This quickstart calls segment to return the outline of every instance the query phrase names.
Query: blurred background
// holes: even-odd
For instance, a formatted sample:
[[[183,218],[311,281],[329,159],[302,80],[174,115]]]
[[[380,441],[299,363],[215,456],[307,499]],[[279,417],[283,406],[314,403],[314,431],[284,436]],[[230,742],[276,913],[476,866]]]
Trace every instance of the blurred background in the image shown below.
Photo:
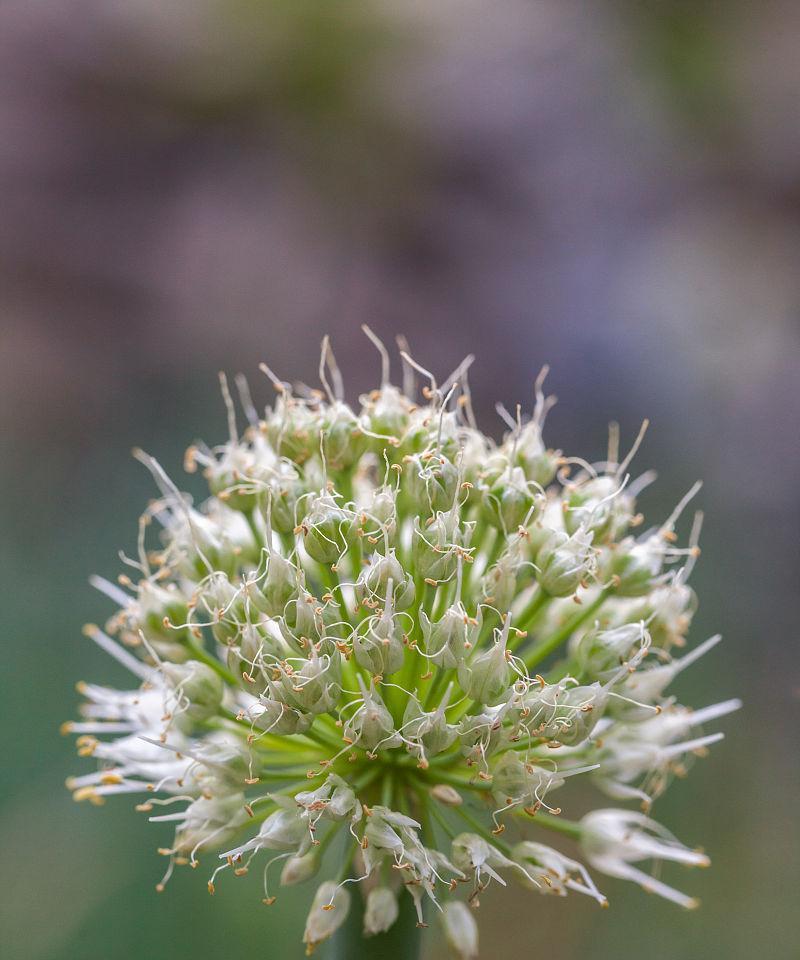
[[[18,960],[302,956],[297,936],[311,889],[297,888],[281,898],[281,913],[264,911],[254,890],[226,885],[209,901],[203,877],[183,871],[160,897],[153,891],[162,865],[153,848],[167,839],[122,801],[97,809],[75,805],[61,785],[78,764],[57,726],[76,710],[73,681],[123,679],[79,630],[110,612],[86,576],[118,573],[117,549],[133,550],[136,518],[153,489],[129,449],[141,444],[179,477],[183,449],[194,439],[223,440],[226,421],[215,383],[218,369],[248,374],[259,402],[272,400],[256,362],[264,359],[285,378],[315,380],[320,337],[330,332],[351,400],[378,380],[378,358],[358,329],[366,321],[388,340],[404,332],[417,358],[445,376],[468,351],[479,355],[470,377],[483,428],[499,433],[494,401],[531,406],[533,376],[546,361],[560,401],[547,422],[547,442],[593,459],[604,454],[607,421],[617,418],[629,443],[644,415],[653,423],[637,464],[658,469],[661,481],[643,498],[650,519],[661,520],[698,475],[705,479],[703,556],[692,581],[702,597],[693,639],[721,630],[727,642],[682,681],[680,694],[697,705],[740,694],[746,709],[723,724],[729,737],[656,805],[657,818],[712,856],[712,870],[679,877],[704,908],[690,915],[618,882],[602,880],[613,909],[525,894],[482,897],[483,955],[498,960],[542,955],[559,960],[797,957],[800,666],[798,662],[800,333],[800,5],[791,1],[508,0],[500,6],[465,0],[321,3],[316,0],[4,0],[0,9],[0,350],[4,650],[1,705],[4,748],[0,840],[4,956]],[[430,933],[428,958],[443,950]]]

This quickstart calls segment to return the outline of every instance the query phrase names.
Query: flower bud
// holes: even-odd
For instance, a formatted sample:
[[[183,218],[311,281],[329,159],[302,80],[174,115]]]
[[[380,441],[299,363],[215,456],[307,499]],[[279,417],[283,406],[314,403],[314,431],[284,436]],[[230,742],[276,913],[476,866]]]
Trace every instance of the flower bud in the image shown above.
[[[281,807],[267,817],[260,827],[254,846],[261,848],[280,850],[297,850],[303,846],[310,844],[310,837],[307,823],[290,798],[272,796],[276,799],[288,801],[285,807]]]
[[[507,732],[502,722],[506,707],[506,703],[496,707],[488,707],[479,713],[463,717],[458,726],[459,738],[463,755],[473,761],[486,763],[485,757],[498,750],[507,743]]]
[[[356,632],[353,639],[354,655],[357,663],[373,675],[382,677],[395,672],[404,664],[404,642],[403,625],[401,619],[393,615],[391,605],[388,604],[380,616],[375,615],[368,618],[362,632]]]
[[[494,705],[501,701],[508,693],[511,669],[506,656],[506,647],[511,615],[507,615],[504,627],[491,648],[468,662],[463,660],[458,666],[458,677],[460,685],[468,697],[480,703]]]
[[[648,595],[629,619],[642,619],[647,621],[654,646],[662,650],[668,651],[674,646],[683,646],[693,617],[697,607],[697,598],[695,592],[684,583],[678,581],[659,586]]]
[[[244,513],[251,513],[258,505],[260,496],[265,486],[271,485],[283,470],[294,475],[292,468],[279,458],[261,433],[256,430],[250,430],[245,441],[231,440],[223,449],[221,455],[217,457],[193,447],[187,453],[186,461],[188,472],[194,472],[196,459],[206,463],[204,474],[208,482],[210,492],[221,499],[229,508]]]
[[[460,960],[475,960],[478,956],[478,927],[473,914],[463,901],[448,901],[443,908],[442,917],[442,922],[446,939],[449,945]]]
[[[532,731],[536,736],[556,742],[566,746],[572,746],[582,742],[588,737],[602,716],[607,704],[608,696],[607,690],[597,682],[590,685],[569,687],[562,685],[544,688],[538,694],[543,707],[535,716],[542,717],[540,724]]]
[[[634,499],[620,484],[615,476],[599,476],[590,478],[584,482],[567,487],[563,498],[564,508],[563,514],[565,528],[570,535],[582,528],[592,532],[595,544],[623,536],[633,517],[635,503]]]
[[[246,592],[258,610],[274,618],[283,616],[287,603],[298,596],[302,576],[296,566],[276,551],[265,549],[262,553],[261,562],[253,578],[246,582]]]
[[[536,510],[537,502],[536,487],[532,488],[521,467],[515,467],[505,472],[484,490],[483,499],[484,514],[492,524],[507,533],[515,531],[521,526],[527,527],[533,518]],[[538,494],[539,498],[544,499],[544,494]]]
[[[555,531],[550,525],[537,518],[527,529],[525,534],[526,548],[526,557],[535,564],[538,562],[538,557],[541,550],[550,539]]]
[[[245,798],[240,792],[226,795],[209,797],[202,796],[192,801],[185,811],[176,833],[174,846],[176,851],[185,854],[198,849],[203,849],[212,844],[217,847],[221,846],[248,820],[244,808]],[[149,819],[156,823],[159,819],[158,815]],[[169,820],[176,819],[171,814],[165,814]]]
[[[353,532],[357,538],[372,537],[372,542],[381,537],[386,544],[394,543],[397,530],[397,491],[386,484],[372,489],[358,489],[356,509],[357,513]]]
[[[222,702],[224,687],[221,677],[207,665],[194,660],[190,660],[181,664],[164,663],[162,668],[177,697],[177,706],[175,711],[196,722],[202,722],[217,713]]]
[[[654,587],[661,572],[666,551],[666,544],[660,534],[655,534],[642,541],[636,542],[629,538],[609,550],[608,559],[608,571],[614,579],[615,595],[622,597],[636,597],[646,595]]]
[[[295,660],[282,662],[274,667],[279,673],[279,678],[270,684],[271,693],[274,698],[300,711],[315,714],[326,713],[336,704],[341,693],[341,662],[339,657],[326,654],[319,655],[313,643],[310,648],[310,657],[302,661],[299,669]]]
[[[553,479],[561,461],[561,452],[546,449],[542,441],[541,425],[533,419],[524,426],[517,436],[514,446],[515,456],[515,464],[521,466],[527,478],[542,488],[547,487]]]
[[[320,859],[316,850],[312,850],[300,856],[293,856],[286,860],[280,876],[280,883],[284,886],[290,886],[302,883],[314,876],[318,872],[320,865]]]
[[[463,799],[455,788],[447,784],[437,784],[431,790],[431,794],[438,802],[448,806],[459,806],[463,803]]]
[[[321,441],[327,469],[335,474],[350,467],[359,459],[365,448],[365,436],[361,431],[359,422],[352,410],[343,402],[336,402],[323,414],[321,426]]]
[[[230,509],[217,499],[212,499],[209,504],[207,513],[203,514],[192,508],[183,509],[175,513],[168,527],[170,540],[170,551],[174,556],[174,564],[186,576],[196,580],[207,576],[210,569],[224,573],[230,577],[234,576],[243,560],[256,561],[258,549],[253,534],[241,513]]]
[[[140,629],[151,645],[161,657],[177,662],[185,660],[188,655],[184,645],[189,636],[189,630],[185,626],[175,630],[172,624],[179,625],[187,622],[189,615],[187,603],[175,586],[164,587],[144,578],[138,585],[138,601],[127,608],[123,619],[124,631],[132,643],[139,642],[138,632]]]
[[[462,604],[455,604],[448,608],[438,621],[431,622],[424,611],[420,611],[420,622],[425,643],[426,654],[438,665],[447,668],[456,667],[467,655],[473,647],[480,629],[482,615],[480,609],[477,618],[469,618]]]
[[[314,643],[319,642],[325,633],[324,608],[318,599],[303,588],[296,598],[289,601],[279,622],[281,634],[298,652],[306,652],[309,647],[309,642]]]
[[[231,646],[238,640],[242,625],[248,621],[248,611],[243,591],[231,581],[226,574],[219,572],[207,577],[206,588],[198,605],[199,609],[207,611],[208,619],[212,621],[211,631],[217,643],[224,646]]]
[[[299,499],[307,492],[305,486],[298,476],[292,470],[287,472],[271,482],[269,486],[269,516],[272,528],[278,533],[287,536],[293,532],[297,523],[297,512]]]
[[[389,437],[394,438],[399,442],[403,438],[410,420],[409,411],[410,403],[397,387],[387,383],[379,390],[361,398],[364,408],[363,417],[369,431],[382,437]]]
[[[327,565],[333,565],[348,548],[348,535],[352,526],[353,517],[350,513],[338,506],[335,500],[327,495],[322,495],[313,502],[311,509],[300,525],[303,535],[303,542],[306,550],[310,557],[320,563]]]
[[[302,712],[274,699],[262,696],[259,702],[248,709],[248,715],[258,729],[267,732],[283,735],[291,735],[304,732],[310,728],[314,718],[312,714]]]
[[[315,894],[313,902],[307,918],[303,939],[309,953],[313,951],[319,943],[329,938],[345,921],[350,907],[350,893],[344,888],[331,881],[325,881],[320,885]]]
[[[543,590],[553,597],[566,597],[572,595],[587,577],[593,572],[595,564],[591,533],[581,529],[571,536],[560,532],[554,532],[539,551],[537,558],[538,573],[537,578]]]
[[[413,603],[415,595],[415,587],[413,578],[406,574],[393,549],[389,549],[386,555],[374,554],[368,566],[360,573],[355,585],[356,596],[359,602],[391,599],[395,610],[405,610]]]
[[[424,511],[429,515],[434,515],[440,511],[448,511],[454,506],[461,480],[460,473],[456,465],[444,456],[434,455],[413,455],[407,464],[404,473],[407,478],[407,487],[409,495],[420,511]]]
[[[500,610],[508,610],[511,606],[519,591],[518,579],[524,564],[521,542],[515,538],[502,553],[497,561],[487,572],[483,577],[481,586],[483,598],[488,603]]]
[[[363,923],[364,936],[366,937],[382,933],[389,929],[395,922],[399,913],[399,909],[396,894],[389,887],[381,886],[372,889],[367,897]]]
[[[272,446],[280,456],[286,457],[298,464],[302,464],[318,451],[321,422],[320,414],[306,402],[283,392],[279,397],[273,412],[263,424],[263,428]]]
[[[563,776],[549,767],[541,766],[526,760],[512,750],[503,754],[494,768],[493,788],[498,796],[506,799],[511,798],[513,802],[537,810],[544,801],[548,791],[563,784]],[[584,768],[578,768],[582,773]]]
[[[458,511],[452,510],[447,512],[439,512],[422,528],[419,517],[415,517],[412,538],[412,564],[418,577],[443,581],[453,576],[459,559],[468,547],[475,527],[475,521],[461,523]]]
[[[380,743],[387,749],[398,745],[402,742],[400,736],[396,733],[392,716],[372,683],[367,691],[363,680],[359,675],[358,680],[362,698],[362,704],[344,726],[344,737],[370,751]]]
[[[213,796],[220,800],[232,792],[238,793],[248,774],[249,764],[249,755],[247,747],[238,737],[227,733],[215,732],[207,737],[197,748],[197,752],[193,752],[196,761],[187,772],[190,779],[205,796]]]
[[[650,645],[650,636],[642,621],[638,623],[628,623],[618,627],[606,630],[592,630],[582,635],[572,647],[575,659],[582,673],[598,676],[627,662],[634,652],[646,651]]]
[[[457,728],[447,723],[445,712],[452,688],[451,684],[437,710],[425,712],[415,698],[410,698],[403,717],[403,729],[408,740],[418,742],[418,755],[424,759],[426,754],[433,756],[449,748],[457,737]]]
[[[357,801],[353,790],[342,778],[335,774],[330,774],[322,786],[312,791],[303,791],[295,795],[295,802],[311,813],[319,812],[319,816],[334,821],[340,821],[354,815],[360,816],[360,806]]]
[[[464,492],[467,504],[472,505],[479,501],[480,493],[479,486],[484,486],[499,475],[507,465],[507,459],[499,453],[479,430],[462,426],[460,433],[460,442],[459,461],[464,479],[473,484],[473,489],[467,488]]]
[[[276,657],[285,653],[282,645],[264,627],[246,623],[242,625],[237,644],[229,647],[226,658],[229,670],[238,675],[248,674],[248,692],[257,697],[265,693],[268,686],[268,679],[263,666],[265,656]]]

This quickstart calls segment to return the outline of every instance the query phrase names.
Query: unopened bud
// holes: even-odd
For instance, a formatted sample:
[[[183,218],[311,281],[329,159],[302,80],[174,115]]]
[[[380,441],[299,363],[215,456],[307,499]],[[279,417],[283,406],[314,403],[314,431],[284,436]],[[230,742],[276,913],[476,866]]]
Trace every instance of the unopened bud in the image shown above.
[[[624,597],[636,597],[645,595],[652,589],[662,569],[667,545],[658,533],[643,541],[636,542],[629,538],[620,543],[618,547],[610,551],[609,570],[615,581],[615,594]]]
[[[350,903],[350,894],[344,887],[340,887],[334,881],[325,881],[318,887],[306,921],[303,941],[311,951],[320,943],[329,938],[344,922],[349,911]]]
[[[327,494],[316,499],[302,525],[304,546],[310,557],[322,564],[329,565],[334,564],[347,549],[348,544],[347,537],[352,524],[352,515],[340,507]]]
[[[422,526],[419,517],[414,517],[414,527],[412,539],[412,562],[417,575],[426,578],[443,581],[449,579],[455,572],[459,556],[469,546],[475,527],[475,521],[461,522],[457,509],[446,512],[438,512],[431,524]]]
[[[273,413],[265,422],[265,430],[270,443],[279,454],[292,460],[298,464],[302,464],[311,456],[319,450],[319,436],[321,424],[320,414],[302,400],[283,394],[278,399]]]
[[[572,534],[582,527],[593,532],[595,543],[618,538],[622,536],[630,523],[634,510],[634,498],[622,488],[616,477],[610,476],[600,476],[591,478],[585,482],[568,489],[564,496],[564,524],[568,533]]]
[[[511,669],[506,657],[506,646],[510,624],[510,616],[507,616],[505,625],[492,647],[469,662],[463,660],[458,667],[458,677],[460,685],[468,697],[480,703],[491,705],[498,704],[508,693]]]
[[[305,882],[317,873],[320,863],[318,854],[313,850],[301,856],[292,856],[284,864],[280,877],[280,883],[285,886],[290,886]]]
[[[475,960],[478,956],[478,928],[474,915],[463,901],[450,901],[444,905],[442,916],[442,922],[446,939],[448,944],[460,960]]]
[[[389,887],[381,886],[371,890],[367,898],[363,924],[364,936],[370,936],[385,932],[394,924],[398,916],[399,910],[396,894]]]
[[[448,511],[454,506],[461,478],[458,469],[454,463],[439,454],[426,459],[416,455],[407,466],[408,486],[409,494],[420,510],[432,514],[442,511]]]
[[[322,448],[324,453],[327,469],[335,473],[349,468],[358,460],[365,448],[365,436],[361,431],[359,422],[352,410],[345,404],[338,401],[327,410],[320,427]]]
[[[483,500],[484,512],[491,523],[507,533],[515,531],[521,526],[527,526],[533,519],[537,504],[536,488],[530,484],[521,468],[517,467],[500,475],[484,493]],[[544,500],[544,495],[540,493],[540,498]]]
[[[413,603],[415,595],[414,579],[406,573],[396,556],[395,551],[390,549],[386,555],[375,554],[369,566],[362,570],[354,587],[359,603],[376,600],[381,602],[391,600],[395,610],[404,610]]]
[[[176,710],[195,722],[202,722],[215,714],[220,708],[224,691],[224,684],[219,675],[207,665],[197,661],[191,660],[181,664],[167,663],[163,664],[163,671],[175,691],[178,702]]]
[[[478,617],[470,621],[463,606],[459,604],[455,604],[448,608],[438,621],[431,622],[424,611],[420,611],[420,620],[427,655],[438,665],[448,668],[456,667],[467,655],[474,644],[480,628],[481,610],[478,610]]]
[[[356,633],[353,640],[355,661],[374,676],[384,676],[393,673],[401,667],[404,661],[403,628],[402,621],[387,608],[382,615],[370,617],[366,622],[362,632]]]
[[[560,461],[560,452],[546,449],[542,440],[541,423],[531,419],[522,429],[517,436],[514,443],[515,457],[515,463],[522,467],[527,478],[544,488],[553,480]]]
[[[406,430],[409,422],[409,402],[398,389],[390,384],[385,384],[374,398],[365,403],[365,417],[369,431],[382,437],[390,437],[401,440]],[[386,445],[380,444],[381,448]]]
[[[580,529],[572,536],[556,531],[538,552],[537,565],[539,569],[538,580],[542,588],[552,597],[566,597],[574,594],[583,580],[594,571],[594,554],[591,547],[592,534]]]
[[[446,784],[437,784],[431,790],[431,795],[439,802],[449,806],[460,806],[463,802],[462,797],[454,787]]]

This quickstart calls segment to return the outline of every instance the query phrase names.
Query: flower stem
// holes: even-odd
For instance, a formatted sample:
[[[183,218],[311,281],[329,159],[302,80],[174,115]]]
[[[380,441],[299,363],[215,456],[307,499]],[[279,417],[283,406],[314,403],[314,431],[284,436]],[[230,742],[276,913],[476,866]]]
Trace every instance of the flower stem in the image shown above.
[[[611,593],[612,589],[604,589],[594,601],[582,609],[579,613],[569,620],[557,631],[534,646],[523,659],[529,671],[561,646],[572,634],[575,630],[600,608]]]
[[[538,813],[532,822],[539,826],[558,832],[577,840],[581,837],[581,828],[580,823],[543,813]]]
[[[536,592],[525,608],[521,611],[514,624],[517,629],[524,632],[528,631],[538,620],[540,616],[552,598],[539,587],[537,587]],[[518,636],[509,641],[509,649],[514,650],[523,644],[526,636]]]
[[[221,663],[216,657],[211,654],[202,646],[192,639],[185,640],[186,647],[191,653],[193,658],[203,663],[208,666],[218,674],[225,682],[234,687],[238,687],[238,678]]]

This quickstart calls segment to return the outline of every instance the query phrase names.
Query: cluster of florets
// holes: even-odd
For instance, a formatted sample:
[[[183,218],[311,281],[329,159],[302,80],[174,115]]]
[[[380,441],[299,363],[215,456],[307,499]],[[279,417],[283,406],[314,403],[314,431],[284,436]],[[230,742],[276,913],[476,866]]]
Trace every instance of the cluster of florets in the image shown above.
[[[237,382],[247,426],[242,434],[225,379],[221,378],[231,437],[221,447],[192,446],[185,457],[189,472],[202,468],[212,496],[197,509],[151,457],[136,454],[151,470],[162,494],[141,517],[138,558],[124,560],[136,574],[94,584],[120,606],[103,631],[92,625],[86,633],[133,673],[140,686],[128,692],[82,683],[82,721],[66,725],[78,735],[79,754],[99,760],[99,770],[69,781],[75,797],[99,803],[112,794],[142,794],[136,809],[176,825],[162,887],[177,866],[214,860],[207,887],[213,893],[221,875],[242,876],[261,859],[265,905],[275,901],[269,868],[278,863],[280,885],[293,885],[327,872],[314,897],[303,938],[311,950],[343,924],[354,884],[365,896],[364,933],[378,934],[394,924],[403,887],[412,896],[419,920],[440,910],[447,937],[461,957],[475,956],[478,934],[473,911],[488,883],[514,880],[540,894],[580,893],[607,904],[583,863],[540,841],[546,830],[571,836],[587,864],[602,874],[629,879],[687,908],[696,902],[636,865],[645,861],[706,865],[706,855],[681,844],[647,815],[652,801],[722,734],[704,734],[700,727],[738,707],[734,700],[695,710],[679,705],[668,689],[676,675],[717,642],[717,636],[679,656],[696,603],[687,581],[697,553],[698,517],[685,547],[676,546],[675,525],[694,488],[663,523],[644,532],[635,497],[653,475],[631,481],[628,469],[637,445],[620,461],[616,429],[611,430],[607,460],[593,465],[544,446],[541,432],[549,405],[539,376],[531,418],[506,414],[508,433],[498,445],[476,428],[464,364],[442,385],[403,352],[403,389],[391,385],[385,348],[381,388],[362,397],[357,412],[345,403],[338,369],[326,340],[320,370],[324,391],[290,387],[269,372],[278,400],[260,417],[241,378]],[[608,797],[643,809],[603,808],[570,822],[551,796],[577,775]],[[147,541],[153,520],[162,528],[158,546]]]

